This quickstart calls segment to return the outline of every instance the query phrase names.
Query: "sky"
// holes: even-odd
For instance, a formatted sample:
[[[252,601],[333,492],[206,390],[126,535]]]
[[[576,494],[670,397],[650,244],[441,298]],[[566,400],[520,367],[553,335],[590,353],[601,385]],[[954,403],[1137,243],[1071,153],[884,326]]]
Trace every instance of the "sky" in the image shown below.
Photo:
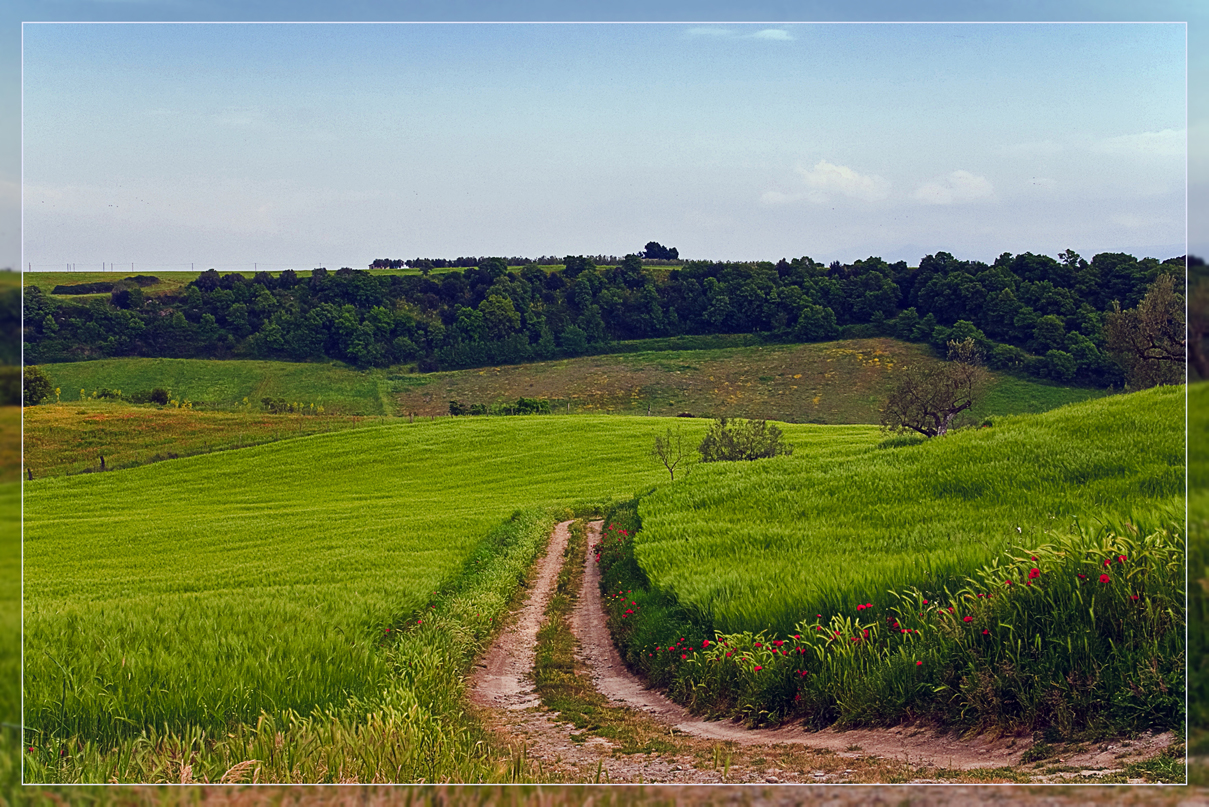
[[[872,255],[912,263],[937,250],[989,262],[1002,252],[1121,251],[1166,258],[1184,253],[1187,166],[1191,252],[1205,254],[1209,177],[1198,147],[1208,130],[1198,103],[1197,11],[1192,4],[1159,4],[1148,15],[1185,24],[848,25],[784,23],[788,19],[879,18],[890,7],[816,4],[765,8],[762,22],[742,23],[725,6],[694,6],[694,21],[669,24],[143,25],[25,24],[23,44],[24,193],[20,192],[20,127],[16,173],[0,159],[0,266],[97,269],[103,262],[127,269],[363,267],[374,259],[470,255],[626,254],[655,239],[689,258],[854,260]],[[22,19],[191,19],[234,19],[223,3],[48,3],[20,10]],[[463,5],[440,9],[452,19],[557,19],[554,9]],[[426,6],[360,4],[341,8],[350,18],[417,19],[434,10]],[[1131,19],[1126,5],[1045,5],[1047,17]],[[1038,19],[1032,4],[1004,4],[978,7],[985,19]],[[613,18],[686,17],[657,6],[608,7]],[[961,7],[938,3],[914,8],[916,16],[959,20]],[[262,3],[239,12],[256,19],[277,19],[278,4]],[[24,241],[10,238],[8,223],[24,201]],[[294,16],[326,19],[323,5],[289,5]]]

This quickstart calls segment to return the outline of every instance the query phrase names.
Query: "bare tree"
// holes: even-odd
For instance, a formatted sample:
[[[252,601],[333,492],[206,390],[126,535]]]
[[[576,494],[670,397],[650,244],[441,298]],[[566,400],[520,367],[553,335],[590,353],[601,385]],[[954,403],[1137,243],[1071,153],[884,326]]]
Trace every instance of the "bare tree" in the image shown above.
[[[903,368],[897,385],[891,393],[881,411],[881,427],[887,431],[903,433],[913,431],[928,437],[944,435],[949,431],[956,416],[972,407],[982,397],[988,377],[972,337],[959,342],[949,341],[949,361],[910,365]]]
[[[652,456],[659,460],[669,472],[672,481],[674,481],[676,468],[683,463],[688,466],[688,460],[692,453],[692,448],[687,445],[681,429],[668,427],[665,435],[656,436],[652,452]]]
[[[1170,275],[1160,275],[1137,307],[1122,311],[1117,301],[1105,316],[1104,327],[1107,348],[1121,366],[1131,387],[1141,388],[1183,381],[1186,360],[1187,330],[1185,326],[1184,296],[1175,289],[1175,279]]]

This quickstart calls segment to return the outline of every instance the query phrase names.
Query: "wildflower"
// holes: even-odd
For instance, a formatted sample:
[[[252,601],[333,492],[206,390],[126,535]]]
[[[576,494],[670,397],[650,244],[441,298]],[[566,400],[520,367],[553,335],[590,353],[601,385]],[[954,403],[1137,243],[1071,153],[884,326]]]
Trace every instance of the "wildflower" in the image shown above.
[[[1012,585],[1012,581],[1009,579],[1008,578],[1005,582],[1005,585]]]
[[[1031,556],[1031,560],[1034,561],[1038,560],[1037,559],[1037,557],[1035,556]]]
[[[968,623],[972,621],[973,621],[973,617],[968,615],[964,617],[963,618],[963,622]]]
[[[762,644],[758,642],[754,643],[754,645],[755,648],[761,648],[762,646]]]
[[[1110,566],[1111,562],[1111,558],[1106,558],[1102,564],[1106,567]]]
[[[865,606],[866,605],[860,604],[855,608],[859,611],[864,610]]]
[[[1122,564],[1126,563],[1127,557],[1124,555],[1119,555],[1118,558],[1118,562]]]
[[[390,633],[391,632],[391,628],[387,627],[385,630],[386,633]]]
[[[1131,596],[1131,598],[1133,601],[1137,601],[1139,598],[1139,596],[1135,594]]]
[[[1099,582],[1106,583],[1110,582],[1110,578],[1108,574],[1102,574],[1099,579]]]
[[[417,625],[423,624],[422,623],[422,619],[418,619],[417,621]]]
[[[730,657],[732,654],[732,652],[728,651],[725,655],[726,657]]]
[[[1077,574],[1077,577],[1081,579],[1086,579],[1086,576],[1082,574]]]
[[[793,637],[796,640],[801,638],[799,634],[794,634]]]
[[[686,660],[687,659],[687,655],[686,654],[682,654],[681,656],[682,660]]]
[[[982,633],[982,635],[989,635],[989,629],[984,629]]]
[[[930,602],[926,599],[925,599],[922,601],[924,605],[928,605],[929,603]]]
[[[755,666],[754,669],[754,671],[759,671],[763,669],[763,667],[761,666]]]
[[[916,662],[917,666],[922,666],[922,661],[918,661]]]
[[[1039,568],[1031,568],[1028,576],[1030,580],[1036,579],[1040,576],[1040,572]]]
[[[710,641],[708,639],[704,639],[703,642],[702,646],[704,647],[708,647],[710,645]]]

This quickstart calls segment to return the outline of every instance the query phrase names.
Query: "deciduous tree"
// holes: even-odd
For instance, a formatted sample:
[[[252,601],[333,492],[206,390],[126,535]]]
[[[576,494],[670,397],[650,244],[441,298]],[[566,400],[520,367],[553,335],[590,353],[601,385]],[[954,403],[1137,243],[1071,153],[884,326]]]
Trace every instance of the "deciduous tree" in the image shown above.
[[[1185,371],[1187,335],[1184,313],[1184,295],[1177,291],[1173,276],[1165,274],[1159,276],[1136,308],[1122,310],[1118,301],[1104,319],[1104,330],[1107,349],[1122,367],[1129,387],[1142,388],[1183,381]]]
[[[668,427],[665,434],[656,436],[651,454],[661,462],[670,475],[670,481],[674,481],[676,469],[681,466],[687,466],[692,452],[691,448],[686,444],[684,436],[680,428]]]
[[[987,379],[987,374],[973,339],[968,338],[960,342],[952,341],[948,342],[949,362],[907,365],[901,370],[898,382],[881,410],[881,426],[888,431],[902,433],[914,431],[927,437],[943,435],[949,431],[956,416],[972,407],[983,394]]]

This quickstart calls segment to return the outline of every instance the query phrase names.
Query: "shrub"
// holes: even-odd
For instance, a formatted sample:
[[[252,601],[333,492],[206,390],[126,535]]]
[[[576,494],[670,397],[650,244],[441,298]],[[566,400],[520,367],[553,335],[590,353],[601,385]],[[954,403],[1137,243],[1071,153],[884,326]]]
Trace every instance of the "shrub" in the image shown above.
[[[739,418],[730,419],[723,417],[714,421],[698,449],[704,462],[750,460],[792,454],[793,445],[781,442],[782,432],[777,426],[768,424],[766,420],[746,420]]]
[[[54,386],[50,379],[41,368],[34,366],[24,367],[23,390],[24,405],[37,405],[54,395]]]
[[[152,403],[160,405],[167,405],[170,399],[170,395],[169,391],[163,388],[157,387],[149,391],[144,390],[135,392],[131,394],[130,399],[131,403]]]

